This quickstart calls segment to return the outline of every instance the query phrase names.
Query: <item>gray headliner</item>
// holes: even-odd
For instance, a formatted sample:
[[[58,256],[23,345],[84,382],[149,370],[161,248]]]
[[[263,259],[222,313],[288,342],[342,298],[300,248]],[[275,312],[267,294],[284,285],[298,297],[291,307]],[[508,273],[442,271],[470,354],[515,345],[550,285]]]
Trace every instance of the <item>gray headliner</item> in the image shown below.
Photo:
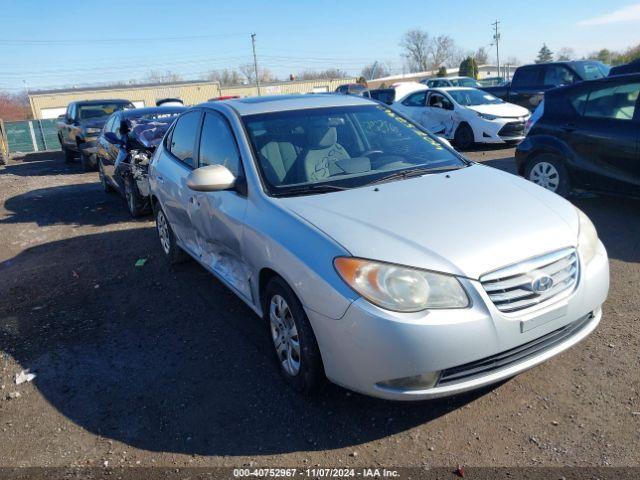
[[[318,108],[349,106],[377,105],[377,103],[362,97],[338,94],[300,94],[296,95],[285,95],[254,97],[250,97],[239,99],[232,99],[219,102],[210,102],[202,105],[215,108],[223,103],[235,109],[241,116],[284,111]]]

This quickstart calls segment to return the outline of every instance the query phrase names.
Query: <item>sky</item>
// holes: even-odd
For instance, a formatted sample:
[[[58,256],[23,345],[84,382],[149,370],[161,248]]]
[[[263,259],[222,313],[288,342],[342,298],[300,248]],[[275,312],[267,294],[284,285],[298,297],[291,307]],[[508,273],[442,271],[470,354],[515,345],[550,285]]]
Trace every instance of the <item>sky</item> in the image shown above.
[[[499,19],[501,31],[501,58],[515,57],[522,63],[532,62],[544,41],[553,52],[565,47],[573,48],[578,56],[603,48],[622,50],[640,41],[640,2],[625,0],[539,0],[535,2],[519,0],[461,0],[453,1],[407,0],[360,2],[345,0],[200,1],[196,0],[111,0],[107,2],[64,0],[0,0],[0,90],[18,91],[133,80],[140,81],[151,71],[170,71],[188,79],[202,78],[213,69],[234,68],[252,61],[251,33],[255,33],[258,63],[281,78],[302,70],[318,70],[335,67],[357,76],[366,64],[377,61],[388,64],[399,74],[402,68],[400,40],[405,31],[419,27],[434,35],[450,35],[463,50],[475,50],[481,46],[489,48],[491,62],[495,61],[495,47],[490,47],[493,33],[491,23]]]

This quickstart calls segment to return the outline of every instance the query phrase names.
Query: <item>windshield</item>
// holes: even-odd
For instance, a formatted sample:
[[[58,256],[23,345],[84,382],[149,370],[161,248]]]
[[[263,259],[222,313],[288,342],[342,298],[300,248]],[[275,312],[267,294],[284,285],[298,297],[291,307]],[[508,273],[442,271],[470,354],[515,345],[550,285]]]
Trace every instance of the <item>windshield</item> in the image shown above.
[[[504,103],[502,100],[484,91],[473,89],[475,90],[450,90],[447,92],[459,105],[466,106],[473,106]]]
[[[583,80],[590,80],[602,78],[607,77],[609,73],[611,67],[600,62],[579,62],[572,65],[577,72]]]
[[[474,88],[480,86],[480,84],[475,80],[471,78],[459,78],[457,79],[451,79],[450,81],[452,86],[463,87],[470,87]]]
[[[359,187],[378,181],[392,173],[421,174],[430,170],[453,169],[464,167],[467,163],[420,128],[381,105],[371,105],[287,111],[247,116],[244,121],[258,159],[258,165],[269,193],[275,195],[318,193],[324,188],[328,190]]]
[[[108,116],[115,112],[120,110],[134,108],[133,104],[121,103],[106,103],[104,104],[98,104],[80,105],[78,106],[79,114],[79,119],[83,120]]]

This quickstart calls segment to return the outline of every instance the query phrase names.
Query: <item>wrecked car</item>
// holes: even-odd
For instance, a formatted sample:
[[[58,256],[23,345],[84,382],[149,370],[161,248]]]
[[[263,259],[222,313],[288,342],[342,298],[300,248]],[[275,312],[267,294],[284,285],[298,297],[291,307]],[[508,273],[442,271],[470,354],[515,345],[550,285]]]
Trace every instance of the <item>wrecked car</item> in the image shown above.
[[[130,212],[134,218],[150,213],[148,180],[147,176],[149,163],[157,146],[168,129],[185,107],[171,106],[119,111],[113,114],[107,121],[97,141],[97,159],[100,181],[105,192],[117,191],[125,198]]]
[[[432,133],[452,141],[457,148],[465,150],[477,143],[498,143],[516,144],[523,140],[525,125],[530,116],[529,111],[523,107],[506,102],[483,91],[474,88],[456,87],[444,87],[442,88],[418,91],[394,103],[393,108],[416,121]]]

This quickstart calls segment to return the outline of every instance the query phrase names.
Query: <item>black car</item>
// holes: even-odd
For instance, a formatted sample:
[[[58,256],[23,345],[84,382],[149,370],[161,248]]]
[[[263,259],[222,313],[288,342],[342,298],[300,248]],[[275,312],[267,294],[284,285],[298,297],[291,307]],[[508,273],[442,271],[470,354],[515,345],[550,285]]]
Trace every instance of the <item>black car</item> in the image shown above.
[[[527,137],[516,149],[516,160],[519,174],[532,181],[565,197],[573,190],[578,189],[640,197],[640,73],[593,80],[552,90],[546,93],[543,104],[534,115],[537,119],[530,127]]]
[[[568,61],[525,65],[517,68],[510,83],[498,86],[481,87],[481,89],[505,101],[522,106],[531,110],[535,109],[543,97],[545,92],[553,88],[565,85],[569,85],[583,81],[606,77],[609,72],[609,67],[597,61]]]
[[[629,63],[612,67],[609,73],[609,76],[628,74],[635,73],[640,73],[640,59],[637,59]]]
[[[178,115],[184,111],[187,107],[171,106],[119,111],[109,117],[97,141],[97,159],[100,181],[106,193],[115,190],[125,197],[131,216],[137,217],[150,212],[148,177],[148,165],[159,142]]]
[[[58,130],[58,138],[67,163],[73,162],[75,155],[79,155],[81,163],[85,171],[91,171],[97,168],[95,155],[96,147],[96,141],[108,117],[117,111],[136,108],[129,100],[119,99],[112,100],[91,100],[72,102],[68,104],[66,113],[60,116],[57,126]]]

